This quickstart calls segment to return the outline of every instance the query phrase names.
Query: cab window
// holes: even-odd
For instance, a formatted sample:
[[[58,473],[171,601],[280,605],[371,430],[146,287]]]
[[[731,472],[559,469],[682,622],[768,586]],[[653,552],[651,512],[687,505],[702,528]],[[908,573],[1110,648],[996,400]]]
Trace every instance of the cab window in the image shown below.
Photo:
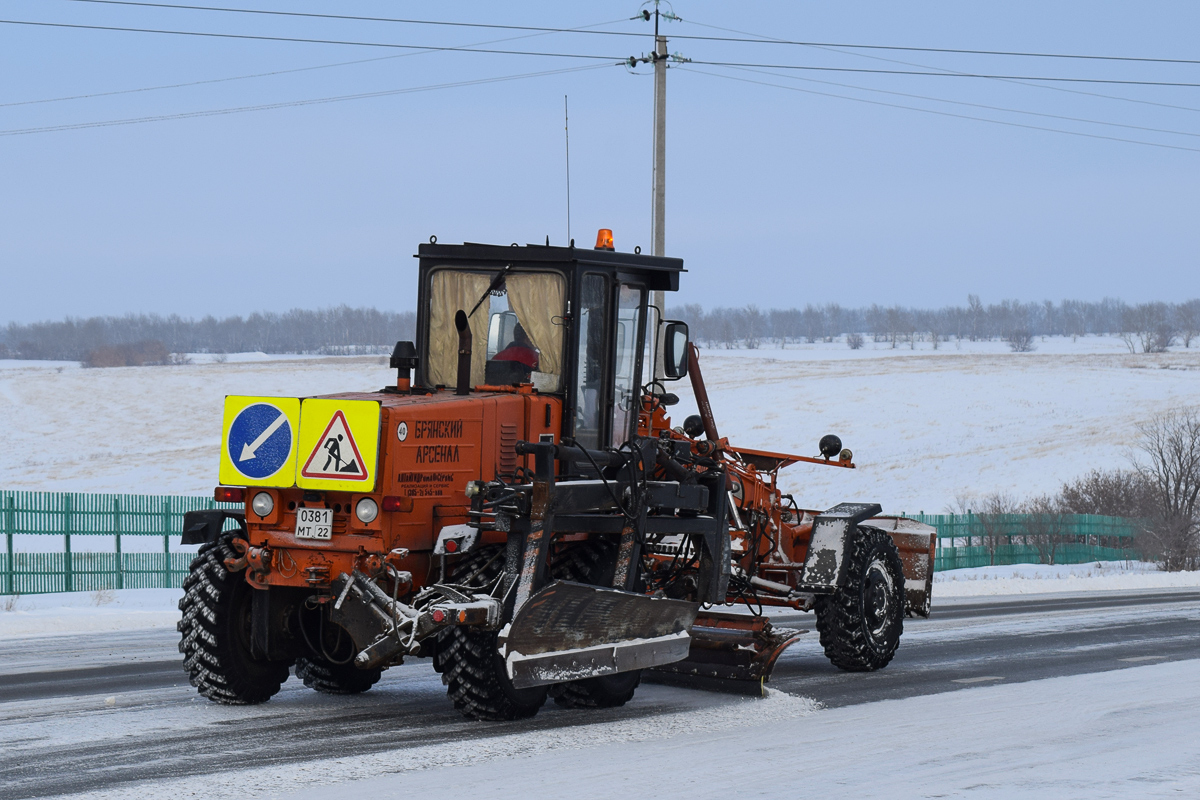
[[[581,286],[579,315],[579,343],[577,356],[576,399],[574,437],[580,446],[590,449],[599,449],[601,445],[602,404],[607,347],[606,330],[609,302],[606,279],[599,274],[585,274]]]
[[[623,284],[619,288],[614,348],[615,363],[614,370],[613,421],[611,445],[618,448],[630,438],[638,411],[640,392],[637,384],[639,352],[644,290],[639,287]]]
[[[467,313],[473,342],[470,384],[489,385],[533,384],[539,391],[552,392],[561,389],[563,337],[566,283],[562,274],[552,272],[498,271],[490,273],[447,269],[433,271],[431,275],[427,372],[429,382],[435,385],[453,386],[457,381],[458,335],[454,322],[455,313],[460,309]]]

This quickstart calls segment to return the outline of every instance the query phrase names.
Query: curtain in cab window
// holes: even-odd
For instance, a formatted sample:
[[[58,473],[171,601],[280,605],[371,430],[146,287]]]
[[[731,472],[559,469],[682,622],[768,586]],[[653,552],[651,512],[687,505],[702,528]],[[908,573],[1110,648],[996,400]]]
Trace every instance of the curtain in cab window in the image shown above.
[[[461,309],[467,314],[487,291],[493,276],[480,273],[439,270],[434,273],[431,280],[430,307],[428,380],[434,385],[455,386],[457,381],[458,345],[458,333],[454,323],[455,313]],[[473,338],[470,382],[472,386],[483,384],[487,351],[487,330],[489,321],[490,297],[484,297],[483,301],[468,321]]]
[[[551,376],[554,380],[542,381],[538,387],[541,391],[556,391],[560,387],[562,367],[563,334],[564,330],[562,316],[565,305],[565,281],[561,275],[546,273],[512,273],[505,278],[508,302],[532,342],[539,352],[538,372]]]

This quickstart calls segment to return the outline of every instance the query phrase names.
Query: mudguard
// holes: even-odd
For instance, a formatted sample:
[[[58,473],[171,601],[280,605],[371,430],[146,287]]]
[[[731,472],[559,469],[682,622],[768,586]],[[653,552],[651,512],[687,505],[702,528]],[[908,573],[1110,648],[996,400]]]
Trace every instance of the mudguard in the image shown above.
[[[229,519],[236,520],[242,532],[243,538],[246,534],[245,512],[220,509],[205,509],[186,512],[184,516],[181,544],[188,545],[204,544],[215,541],[222,533],[225,521]]]
[[[882,510],[880,505],[872,503],[842,503],[815,517],[813,529],[798,590],[825,594],[833,592],[843,584],[846,555],[858,523],[879,514]]]

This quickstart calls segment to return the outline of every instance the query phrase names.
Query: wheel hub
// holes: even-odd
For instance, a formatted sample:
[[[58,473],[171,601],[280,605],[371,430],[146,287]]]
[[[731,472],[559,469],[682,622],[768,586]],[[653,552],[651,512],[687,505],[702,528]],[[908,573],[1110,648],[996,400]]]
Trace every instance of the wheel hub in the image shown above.
[[[882,636],[892,616],[892,580],[884,564],[876,559],[869,566],[866,573],[863,590],[864,618],[871,634],[876,637]]]

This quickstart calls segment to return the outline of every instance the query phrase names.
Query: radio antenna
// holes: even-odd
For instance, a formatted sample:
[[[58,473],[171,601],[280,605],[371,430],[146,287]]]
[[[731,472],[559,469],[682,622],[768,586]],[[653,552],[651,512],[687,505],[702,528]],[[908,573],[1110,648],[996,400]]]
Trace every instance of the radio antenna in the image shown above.
[[[567,221],[567,241],[571,242],[570,207],[570,181],[569,158],[569,126],[568,103],[567,95],[564,95],[564,126],[566,150],[566,199]]]

